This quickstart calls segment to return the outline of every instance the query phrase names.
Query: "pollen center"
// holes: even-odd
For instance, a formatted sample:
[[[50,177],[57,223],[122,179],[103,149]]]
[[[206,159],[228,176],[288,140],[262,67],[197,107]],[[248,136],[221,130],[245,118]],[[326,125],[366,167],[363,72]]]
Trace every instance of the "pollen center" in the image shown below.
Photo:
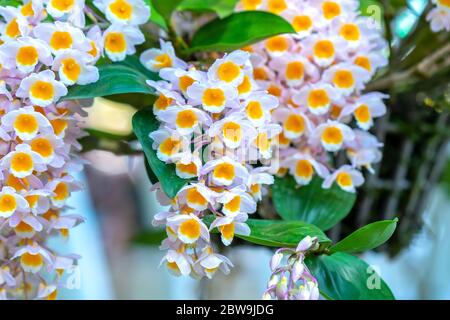
[[[348,70],[340,70],[335,73],[335,74],[333,78],[333,82],[337,87],[341,88],[345,88],[345,89],[353,87],[355,83],[354,77],[352,72]]]
[[[72,9],[74,4],[74,0],[51,0],[51,5],[58,10],[63,12],[67,12],[71,10]]]
[[[180,89],[184,92],[186,92],[187,88],[191,86],[194,82],[194,79],[186,75],[179,78],[179,85]]]
[[[300,177],[306,178],[310,178],[313,174],[314,172],[313,168],[311,164],[308,160],[306,160],[302,159],[304,160],[299,160],[296,165],[295,172],[296,175]]]
[[[314,55],[319,58],[330,58],[334,56],[335,52],[334,46],[332,42],[328,40],[318,40],[314,47]]]
[[[64,182],[60,182],[56,187],[54,190],[55,195],[53,198],[56,200],[62,200],[66,199],[69,195],[70,194],[68,185]]]
[[[31,133],[37,132],[39,127],[38,123],[35,117],[29,114],[21,114],[16,117],[16,118],[14,122],[14,127],[18,132]]]
[[[184,110],[179,112],[176,118],[176,125],[180,128],[191,128],[195,126],[198,122],[198,119],[196,113],[192,110]]]
[[[352,179],[350,174],[346,172],[341,172],[337,175],[336,180],[338,184],[339,185],[343,187],[348,187],[352,186]]]
[[[355,65],[357,65],[365,69],[370,72],[372,70],[371,63],[368,57],[364,56],[358,56],[355,60]]]
[[[110,32],[106,35],[105,42],[105,48],[109,51],[115,53],[120,53],[125,51],[126,49],[126,43],[125,36],[120,32]]]
[[[223,105],[225,101],[225,97],[224,93],[221,89],[217,88],[209,88],[204,91],[203,95],[202,100],[205,105],[212,106],[216,106],[218,107]]]
[[[271,38],[266,41],[266,47],[268,51],[278,51],[282,52],[287,50],[289,46],[288,39],[282,36],[276,36]]]
[[[329,20],[334,18],[340,15],[341,13],[341,8],[339,4],[335,2],[331,1],[327,1],[322,4],[322,8],[323,12],[325,18]]]
[[[348,41],[358,41],[360,38],[360,31],[357,25],[355,24],[345,24],[341,27],[340,31],[340,35],[345,39]]]
[[[334,144],[338,144],[342,143],[343,139],[343,135],[341,130],[340,129],[336,127],[331,126],[326,128],[325,128],[322,134],[322,139],[325,143]]]
[[[298,15],[300,16],[295,16],[292,22],[293,28],[294,26],[295,31],[300,32],[309,30],[312,26],[313,25],[312,21],[310,17],[306,15]]]
[[[24,265],[32,267],[40,267],[43,263],[43,258],[40,254],[36,254],[34,255],[27,252],[23,254],[20,259],[21,264]]]
[[[261,119],[263,116],[263,110],[260,102],[258,101],[251,101],[247,104],[246,108],[246,112],[249,118],[254,120],[255,119]]]
[[[247,93],[251,91],[252,87],[250,79],[246,74],[243,78],[243,79],[242,83],[238,86],[238,90],[239,94],[242,94]]]
[[[131,17],[133,12],[133,8],[132,7],[128,1],[122,0],[116,0],[110,4],[109,8],[114,15],[123,20],[129,20]]]
[[[286,78],[289,80],[293,80],[302,79],[304,75],[304,67],[303,63],[298,61],[294,61],[287,64],[286,71]]]
[[[73,58],[69,58],[62,61],[62,71],[65,76],[70,80],[72,81],[76,81],[79,77],[81,72],[81,68],[77,61]]]
[[[369,108],[368,106],[363,104],[364,105],[360,105],[354,112],[355,118],[356,118],[358,122],[365,123],[369,121],[370,121],[371,117]]]
[[[219,79],[226,82],[230,82],[234,80],[240,75],[241,71],[240,67],[234,63],[230,61],[229,61],[222,63],[218,68],[217,73]]]
[[[20,32],[19,26],[17,20],[18,19],[12,19],[6,26],[5,32],[10,38],[14,38],[18,37],[21,33]]]
[[[32,170],[33,166],[33,162],[32,158],[29,154],[22,152],[18,152],[13,155],[11,162],[11,166],[14,171],[20,172],[24,172]]]
[[[5,194],[0,197],[0,211],[3,212],[10,212],[15,210],[17,205],[16,202],[16,200],[14,196],[7,194]]]
[[[275,13],[277,14],[282,12],[287,9],[287,5],[285,1],[286,0],[269,0],[268,3],[268,10],[273,13]]]
[[[188,203],[201,205],[203,206],[207,204],[207,201],[200,192],[198,192],[196,188],[189,188],[186,194],[186,199]]]
[[[172,60],[168,54],[166,53],[162,53],[164,54],[157,55],[155,58],[156,63],[157,61],[157,66],[160,68],[164,68],[171,67],[172,65]]]
[[[200,237],[200,225],[196,220],[192,219],[190,219],[180,224],[179,228],[179,232],[184,235],[191,239],[196,239]]]
[[[39,80],[35,82],[34,82],[30,89],[31,96],[32,96],[38,99],[47,100],[51,100],[54,96],[54,88],[52,84],[44,81]]]
[[[20,65],[29,66],[34,66],[38,61],[38,53],[35,47],[31,46],[23,46],[17,51],[16,60]]]
[[[219,229],[224,238],[229,239],[233,237],[234,235],[235,225],[234,223],[230,223],[230,224],[223,225],[219,227]]]
[[[284,127],[286,131],[294,132],[296,133],[300,133],[304,131],[305,127],[305,123],[304,118],[300,115],[295,114],[291,114],[286,120],[284,124]]]
[[[215,178],[223,178],[227,180],[233,180],[235,176],[235,170],[233,165],[228,163],[224,163],[217,165],[214,170],[213,174]]]
[[[329,104],[330,103],[330,99],[326,90],[322,89],[314,89],[312,90],[311,90],[308,96],[308,103],[309,107],[313,108],[317,108],[325,106]]]
[[[50,45],[53,49],[57,50],[64,49],[68,49],[72,47],[73,41],[72,37],[70,33],[65,31],[55,31],[52,36],[50,40]]]
[[[237,142],[241,140],[242,136],[242,130],[241,126],[237,123],[233,122],[228,122],[223,125],[223,126],[222,130],[224,138],[225,138],[234,142]]]
[[[37,138],[31,142],[31,146],[32,150],[36,152],[42,156],[42,157],[46,158],[52,155],[53,153],[53,149],[52,145],[47,139],[43,138]]]
[[[181,142],[177,139],[174,139],[170,137],[163,141],[159,147],[160,150],[163,154],[170,155],[177,153],[180,149],[181,145],[180,147]]]

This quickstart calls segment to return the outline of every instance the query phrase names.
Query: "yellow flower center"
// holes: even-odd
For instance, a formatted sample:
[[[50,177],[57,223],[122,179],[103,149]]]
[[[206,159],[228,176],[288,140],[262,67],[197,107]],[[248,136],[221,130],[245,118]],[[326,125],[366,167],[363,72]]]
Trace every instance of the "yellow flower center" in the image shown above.
[[[19,114],[16,118],[13,125],[15,129],[19,132],[24,133],[33,133],[38,131],[39,125],[36,119],[33,115],[27,114]]]
[[[302,79],[304,75],[304,67],[303,63],[298,61],[294,61],[287,64],[286,69],[286,78],[289,80],[293,80]]]
[[[195,81],[195,80],[190,77],[186,75],[179,78],[179,85],[180,89],[184,92],[186,92],[187,88],[191,86]]]
[[[322,134],[322,139],[325,143],[332,144],[338,144],[342,143],[343,139],[343,135],[341,130],[339,128],[332,126],[325,128]]]
[[[19,172],[26,172],[32,170],[33,166],[33,162],[32,158],[29,154],[22,152],[18,152],[13,155],[11,162],[11,166],[14,171]]]
[[[64,49],[68,49],[72,47],[73,41],[72,37],[70,33],[65,31],[55,31],[52,36],[50,40],[50,45],[53,49],[58,50]]]
[[[292,21],[292,24],[296,32],[300,32],[310,30],[313,24],[312,20],[309,16],[305,15],[298,15],[300,16],[295,16]]]
[[[34,66],[38,61],[38,52],[35,47],[31,46],[22,46],[24,47],[20,47],[18,51],[17,50],[16,60],[20,65],[29,66]]]
[[[360,31],[357,25],[355,24],[349,23],[343,25],[340,30],[340,34],[345,40],[350,41],[358,41],[360,38]]]
[[[266,46],[267,50],[272,52],[277,51],[283,52],[284,51],[288,50],[289,44],[288,40],[286,37],[279,35],[281,36],[276,36],[271,38],[266,41]]]
[[[72,9],[74,4],[74,0],[51,0],[51,5],[56,9],[63,12],[67,12],[71,10]]]
[[[0,197],[0,212],[10,212],[15,210],[17,205],[16,200],[14,196],[7,194],[5,194]]]
[[[372,70],[371,63],[369,58],[365,56],[358,56],[355,60],[355,65],[357,65],[365,69],[370,72]]]
[[[219,66],[217,70],[218,78],[223,81],[228,82],[230,82],[234,80],[240,75],[241,71],[240,67],[233,62],[229,61],[223,63]]]
[[[81,68],[77,61],[73,58],[67,58],[62,61],[62,71],[63,73],[69,80],[74,81],[78,80],[79,77],[81,72]]]
[[[34,139],[31,143],[31,149],[39,154],[43,157],[46,158],[52,155],[53,153],[53,147],[49,140],[45,138],[36,138],[38,139]]]
[[[287,131],[297,133],[302,133],[305,129],[305,122],[304,118],[300,115],[294,114],[290,114],[292,115],[289,115],[284,124],[284,129]]]
[[[361,105],[354,111],[354,115],[357,121],[362,123],[366,123],[371,120],[371,116],[369,108],[367,105],[363,104],[364,105]]]
[[[225,97],[224,93],[221,89],[217,88],[209,88],[204,91],[202,99],[203,103],[208,106],[216,106],[218,107],[223,105],[225,101]]]
[[[10,37],[11,38],[15,38],[21,35],[20,31],[19,26],[16,18],[12,20],[7,24],[5,30],[6,35]]]
[[[171,155],[176,153],[180,150],[181,146],[181,141],[170,137],[163,141],[159,147],[160,152],[167,155]]]
[[[59,201],[67,199],[69,197],[70,193],[68,185],[64,182],[60,182],[56,187],[54,190],[55,196],[54,195],[53,199]]]
[[[352,72],[348,70],[338,70],[334,75],[333,79],[333,83],[338,87],[347,89],[353,87],[355,83],[355,80]]]
[[[282,12],[287,9],[287,5],[285,1],[286,0],[269,0],[268,3],[268,11],[272,12],[273,13],[278,14]]]
[[[221,178],[231,181],[229,180],[233,180],[235,176],[235,170],[233,165],[228,163],[222,163],[218,165],[214,168],[213,175],[216,178]]]
[[[105,48],[109,51],[113,53],[121,53],[125,51],[126,49],[126,42],[124,34],[120,32],[110,32],[106,35],[105,40]]]
[[[237,142],[241,140],[242,136],[242,130],[241,126],[237,123],[233,122],[226,122],[223,126],[222,130],[224,138],[225,138],[234,142]]]
[[[164,53],[163,54],[157,55],[155,58],[156,64],[158,68],[164,68],[171,67],[172,65],[172,60],[168,54]]]
[[[341,13],[341,8],[339,4],[335,2],[331,1],[327,1],[322,4],[322,8],[323,12],[325,18],[329,20],[334,18],[340,15]]]
[[[314,89],[309,92],[308,99],[308,106],[312,108],[319,108],[328,105],[331,101],[326,90],[322,89]]]
[[[132,17],[133,9],[132,5],[125,0],[116,0],[109,5],[109,8],[114,15],[123,20],[128,20]]]
[[[196,239],[200,237],[200,225],[197,220],[192,219],[188,220],[187,220],[180,224],[179,228],[179,232],[187,237],[191,239]]]
[[[333,43],[329,40],[318,40],[314,47],[314,55],[319,58],[322,58],[327,59],[333,57],[335,53],[335,51]]]
[[[346,172],[341,172],[337,175],[336,180],[339,186],[344,187],[348,187],[352,186],[352,179],[350,174]]]
[[[242,82],[238,87],[238,93],[240,94],[244,94],[250,92],[252,88],[251,80],[250,80],[249,76],[245,75]]]
[[[176,125],[180,128],[191,128],[195,126],[198,122],[198,119],[196,113],[192,110],[186,110],[181,111],[177,114],[176,121]]]
[[[247,116],[249,117],[249,118],[254,120],[257,119],[261,119],[263,116],[263,109],[260,102],[258,101],[251,101],[247,104],[246,109]]]

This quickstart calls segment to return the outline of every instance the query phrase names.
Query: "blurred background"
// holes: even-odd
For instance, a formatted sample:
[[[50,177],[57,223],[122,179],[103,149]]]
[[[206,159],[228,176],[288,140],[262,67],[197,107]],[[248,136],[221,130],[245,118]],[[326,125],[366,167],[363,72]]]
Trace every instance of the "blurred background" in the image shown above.
[[[423,13],[430,4],[425,0],[393,1],[384,8],[383,15],[389,29],[388,38],[396,55],[391,57],[391,68],[372,83],[371,90],[381,90],[390,94],[389,113],[376,124],[376,136],[385,143],[383,159],[358,195],[357,203],[351,214],[341,223],[327,233],[333,240],[339,239],[361,226],[376,220],[398,217],[400,222],[394,237],[384,246],[375,252],[365,253],[362,258],[377,268],[398,299],[450,299],[450,125],[449,121],[450,99],[449,36],[440,34],[432,34],[426,24]],[[73,211],[85,215],[87,222],[76,228],[67,243],[52,243],[63,253],[75,252],[83,257],[80,261],[80,289],[61,292],[61,298],[90,299],[260,299],[270,273],[268,264],[272,253],[270,249],[242,244],[233,247],[226,253],[236,266],[228,277],[218,275],[212,280],[196,280],[173,277],[164,267],[158,268],[163,252],[157,249],[164,232],[152,228],[151,219],[160,209],[150,188],[142,155],[132,133],[131,118],[136,108],[151,105],[151,96],[117,96],[106,99],[97,97],[84,123],[91,136],[83,139],[84,155],[90,163],[77,178],[87,187],[84,191],[73,194],[69,203]],[[415,74],[401,82],[385,82],[393,76],[423,65],[431,55],[438,53],[443,55],[445,66],[425,65],[427,73],[419,76]],[[367,11],[375,1],[363,1]],[[396,2],[407,4],[397,9]]]

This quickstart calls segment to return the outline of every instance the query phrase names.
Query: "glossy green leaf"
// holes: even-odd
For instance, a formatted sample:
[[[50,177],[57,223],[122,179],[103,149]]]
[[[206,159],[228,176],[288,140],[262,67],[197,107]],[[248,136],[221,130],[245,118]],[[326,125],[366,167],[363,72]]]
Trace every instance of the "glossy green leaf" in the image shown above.
[[[357,230],[330,248],[331,251],[336,252],[358,253],[375,248],[386,242],[393,234],[396,228],[398,219],[388,220],[375,222],[367,225]]]
[[[234,9],[236,5],[239,0],[183,0],[181,4],[178,6],[177,10],[185,10],[197,12],[215,12],[221,19],[233,13]]]
[[[152,110],[141,110],[136,112],[132,120],[133,130],[142,146],[145,155],[151,170],[161,184],[163,190],[169,198],[174,198],[180,189],[188,183],[188,180],[182,179],[176,175],[174,164],[167,164],[158,159],[155,150],[153,150],[152,145],[153,142],[148,135],[159,128],[159,123],[154,116]]]
[[[366,262],[352,255],[341,252],[330,255],[321,255],[308,257],[305,261],[313,276],[315,276],[318,282],[320,291],[326,296],[331,299],[338,300],[390,300],[395,299],[390,289],[381,277],[375,272],[374,268],[370,267]]]
[[[150,21],[154,23],[160,27],[165,30],[167,30],[167,25],[163,17],[156,9],[153,4],[153,2],[156,0],[145,0],[146,4],[150,6],[151,12]]]
[[[285,20],[279,16],[267,12],[259,11],[247,11],[232,14],[224,19],[216,19],[205,25],[194,34],[189,52],[202,51],[232,51],[257,42],[273,36],[285,33],[294,33],[295,31],[291,25]]]
[[[153,5],[153,9],[158,12],[158,13],[165,21],[166,25],[169,25],[170,23],[171,16],[173,12],[179,5],[183,0],[151,0]]]
[[[335,185],[328,189],[323,189],[321,185],[323,180],[315,176],[310,184],[306,186],[299,187],[292,176],[287,176],[283,178],[276,178],[273,186],[272,184],[272,196],[275,208],[279,215],[285,220],[298,220],[313,224],[323,230],[327,230],[343,219],[349,213],[353,206],[356,199],[356,194],[345,192]]]
[[[85,99],[119,94],[128,93],[135,93],[154,94],[154,89],[146,84],[146,80],[152,79],[155,80],[159,79],[158,75],[145,69],[138,61],[136,57],[129,57],[124,61],[117,63],[105,64],[98,66],[99,72],[99,79],[97,82],[87,85],[79,85],[71,86],[68,93],[62,100],[66,100]]]
[[[331,244],[331,240],[318,228],[316,226],[299,221],[264,220],[256,219],[248,219],[246,223],[247,223],[251,230],[250,236],[234,235],[249,242],[261,245],[275,247],[291,247],[295,248],[301,240],[307,236],[316,237],[323,247],[327,247]],[[209,224],[212,222],[213,216],[209,216],[204,219]]]
[[[0,0],[0,7],[4,7],[9,6],[17,7],[22,4],[22,2],[18,0]]]

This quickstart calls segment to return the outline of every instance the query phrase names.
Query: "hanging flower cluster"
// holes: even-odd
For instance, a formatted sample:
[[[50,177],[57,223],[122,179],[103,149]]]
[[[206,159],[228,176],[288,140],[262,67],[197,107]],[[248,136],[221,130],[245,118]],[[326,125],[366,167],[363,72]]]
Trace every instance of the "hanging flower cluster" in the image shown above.
[[[82,147],[77,141],[83,134],[76,114],[83,115],[82,105],[74,102],[59,102],[68,92],[68,87],[76,84],[84,85],[98,81],[99,74],[95,64],[104,51],[111,60],[119,60],[134,52],[134,45],[143,42],[144,38],[136,26],[149,20],[150,11],[141,0],[106,0],[93,2],[112,23],[103,33],[98,25],[86,30],[86,17],[96,22],[96,14],[84,4],[84,0],[25,0],[20,7],[0,7],[0,183],[0,260],[0,298],[38,298],[55,299],[64,271],[74,268],[79,257],[75,255],[61,256],[46,246],[46,239],[51,235],[68,236],[69,230],[85,220],[82,216],[64,213],[67,200],[71,193],[81,188],[80,183],[74,180],[72,173],[81,170],[83,162],[76,154]]]
[[[318,246],[317,239],[307,236],[299,243],[296,249],[284,248],[278,249],[272,258],[270,263],[270,267],[272,271],[267,290],[263,293],[263,299],[270,300],[274,299],[283,300],[317,300],[319,297],[319,290],[317,281],[310,272],[304,261],[306,253],[316,250]]]
[[[434,32],[438,32],[444,30],[450,32],[450,0],[431,0],[435,5],[433,9],[429,13],[426,18],[430,23],[431,30]]]
[[[307,0],[301,1],[279,0],[242,0],[239,6],[244,10],[266,10],[280,15],[292,24],[297,33],[293,35],[280,35],[244,49],[251,53],[251,58],[254,68],[254,77],[258,85],[280,99],[280,107],[273,112],[273,118],[282,125],[283,130],[279,137],[281,167],[278,173],[282,177],[288,170],[299,185],[308,185],[315,174],[324,179],[323,188],[329,188],[335,182],[345,191],[352,192],[365,181],[359,169],[364,167],[372,172],[372,164],[380,161],[381,153],[379,149],[382,145],[368,131],[373,125],[374,118],[382,116],[387,111],[383,101],[387,96],[378,92],[360,93],[379,67],[385,66],[387,62],[382,53],[386,45],[375,22],[358,14],[359,1],[351,0]],[[345,151],[351,164],[336,168],[333,162],[340,151]],[[350,127],[354,121],[358,128]]]
[[[271,111],[278,106],[277,98],[260,89],[253,79],[253,70],[248,52],[235,51],[215,61],[207,71],[200,71],[177,58],[170,43],[161,42],[161,49],[150,49],[142,54],[141,61],[149,70],[158,71],[163,81],[147,81],[160,94],[153,107],[154,113],[161,124],[158,130],[150,134],[158,158],[166,163],[174,163],[178,177],[190,180],[189,184],[180,190],[174,199],[168,199],[156,184],[161,204],[170,206],[170,210],[156,215],[153,224],[166,226],[168,238],[164,240],[161,248],[169,250],[164,258],[170,271],[176,274],[189,275],[196,278],[211,277],[219,269],[227,274],[233,265],[226,257],[214,252],[210,239],[210,230],[217,228],[220,232],[223,244],[230,245],[235,234],[247,235],[251,232],[246,222],[248,215],[256,211],[257,201],[261,200],[264,185],[273,183],[273,177],[268,173],[269,165],[254,167],[272,157],[274,139],[281,131],[281,127],[271,122]],[[210,213],[214,216],[209,229],[203,218]]]

